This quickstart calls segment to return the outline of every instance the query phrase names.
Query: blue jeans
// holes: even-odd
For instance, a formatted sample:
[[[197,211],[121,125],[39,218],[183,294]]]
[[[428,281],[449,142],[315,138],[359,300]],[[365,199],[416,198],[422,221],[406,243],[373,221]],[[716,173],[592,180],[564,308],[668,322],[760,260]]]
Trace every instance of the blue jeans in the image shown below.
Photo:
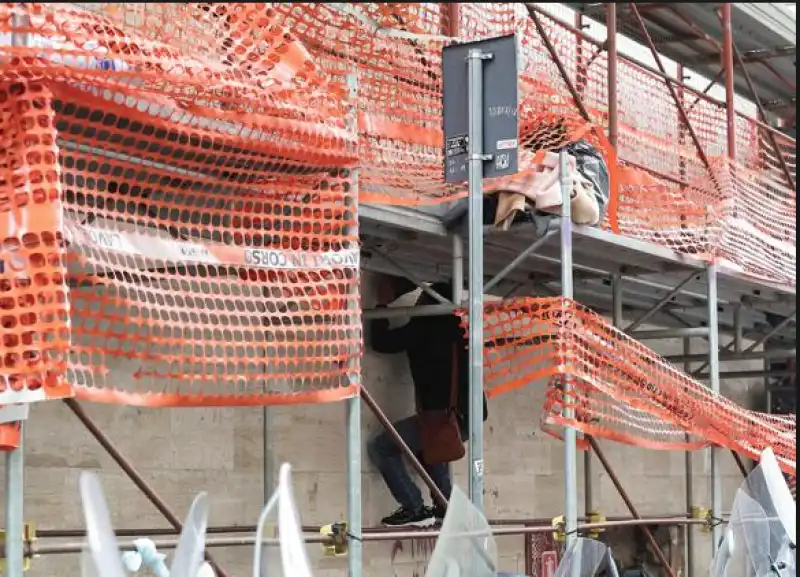
[[[391,494],[400,505],[411,510],[416,510],[425,505],[421,492],[410,476],[405,466],[403,453],[385,430],[370,439],[367,445],[367,451],[370,459],[380,472]],[[420,432],[416,416],[411,416],[393,423],[400,436],[423,465],[426,471],[436,485],[448,500],[452,489],[452,484],[449,463],[441,463],[433,465],[428,465],[423,462],[421,457],[422,451]],[[465,434],[462,430],[462,440]]]

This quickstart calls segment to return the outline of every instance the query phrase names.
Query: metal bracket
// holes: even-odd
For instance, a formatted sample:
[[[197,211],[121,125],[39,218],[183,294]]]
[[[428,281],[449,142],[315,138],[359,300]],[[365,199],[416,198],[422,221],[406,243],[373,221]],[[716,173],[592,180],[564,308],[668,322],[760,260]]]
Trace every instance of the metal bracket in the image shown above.
[[[556,530],[553,534],[553,538],[556,543],[566,543],[566,534],[564,530],[565,526],[565,519],[563,515],[562,516],[554,517],[552,520],[552,525]]]
[[[26,552],[32,550],[32,545],[37,539],[34,524],[30,523],[24,525],[23,540]],[[4,574],[6,569],[5,550],[5,545],[6,533],[5,529],[0,529],[0,569]],[[28,571],[30,567],[31,555],[27,552],[23,559],[23,571]]]
[[[475,154],[469,156],[469,160],[489,161],[493,159],[493,155],[489,154]]]
[[[607,521],[606,517],[602,515],[599,511],[590,511],[588,514],[588,523],[593,524],[605,523]],[[607,530],[604,528],[596,528],[588,530],[588,538],[593,539],[598,539],[601,533],[605,532]]]
[[[712,530],[713,515],[711,510],[698,506],[693,505],[690,509],[691,518],[705,521],[705,524],[701,526],[701,532],[705,534],[710,534]]]
[[[345,556],[348,552],[348,541],[347,524],[345,520],[320,527],[320,533],[328,539],[322,543],[323,551],[326,556]]]
[[[492,60],[495,54],[491,53],[486,53],[476,49],[474,49],[469,51],[466,57],[466,60],[476,59],[481,60]]]

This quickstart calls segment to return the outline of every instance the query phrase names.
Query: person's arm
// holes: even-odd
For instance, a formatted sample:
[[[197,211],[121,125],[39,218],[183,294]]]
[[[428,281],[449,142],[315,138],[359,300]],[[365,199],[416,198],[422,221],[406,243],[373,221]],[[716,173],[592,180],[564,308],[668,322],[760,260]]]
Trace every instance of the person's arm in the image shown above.
[[[414,321],[413,319],[404,325],[396,328],[390,328],[390,321],[387,319],[373,319],[370,326],[371,336],[371,345],[373,350],[380,353],[392,354],[401,352],[406,350],[413,338],[413,329]]]

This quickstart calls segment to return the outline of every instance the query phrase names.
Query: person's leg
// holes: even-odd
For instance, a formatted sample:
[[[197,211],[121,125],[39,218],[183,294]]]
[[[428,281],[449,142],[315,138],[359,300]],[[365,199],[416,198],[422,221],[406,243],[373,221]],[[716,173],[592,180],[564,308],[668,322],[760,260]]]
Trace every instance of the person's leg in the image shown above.
[[[452,474],[451,463],[442,463],[432,466],[425,466],[428,473],[434,481],[437,486],[449,501],[452,491]],[[437,501],[436,497],[431,492],[431,497],[433,504],[432,511],[437,521],[441,522],[446,513],[447,508]],[[462,442],[466,442],[469,439],[468,428],[460,424],[460,430]]]
[[[412,479],[405,466],[403,453],[386,431],[382,431],[368,442],[367,451],[370,459],[380,472],[391,494],[401,506],[396,512],[382,520],[383,525],[398,526],[427,526],[435,522],[432,513],[424,504],[421,492]],[[398,434],[415,454],[419,454],[421,449],[419,429],[416,415],[393,423]]]

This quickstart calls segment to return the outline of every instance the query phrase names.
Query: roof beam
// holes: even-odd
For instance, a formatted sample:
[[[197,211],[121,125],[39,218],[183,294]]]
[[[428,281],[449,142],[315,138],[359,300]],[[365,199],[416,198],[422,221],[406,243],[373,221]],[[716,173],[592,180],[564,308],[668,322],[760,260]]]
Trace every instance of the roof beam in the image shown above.
[[[747,51],[742,54],[742,62],[747,63],[764,62],[771,59],[788,56],[796,56],[796,46],[792,45],[770,49],[763,49]],[[693,62],[697,64],[710,64],[719,62],[720,58],[719,52],[708,52],[693,58]]]

